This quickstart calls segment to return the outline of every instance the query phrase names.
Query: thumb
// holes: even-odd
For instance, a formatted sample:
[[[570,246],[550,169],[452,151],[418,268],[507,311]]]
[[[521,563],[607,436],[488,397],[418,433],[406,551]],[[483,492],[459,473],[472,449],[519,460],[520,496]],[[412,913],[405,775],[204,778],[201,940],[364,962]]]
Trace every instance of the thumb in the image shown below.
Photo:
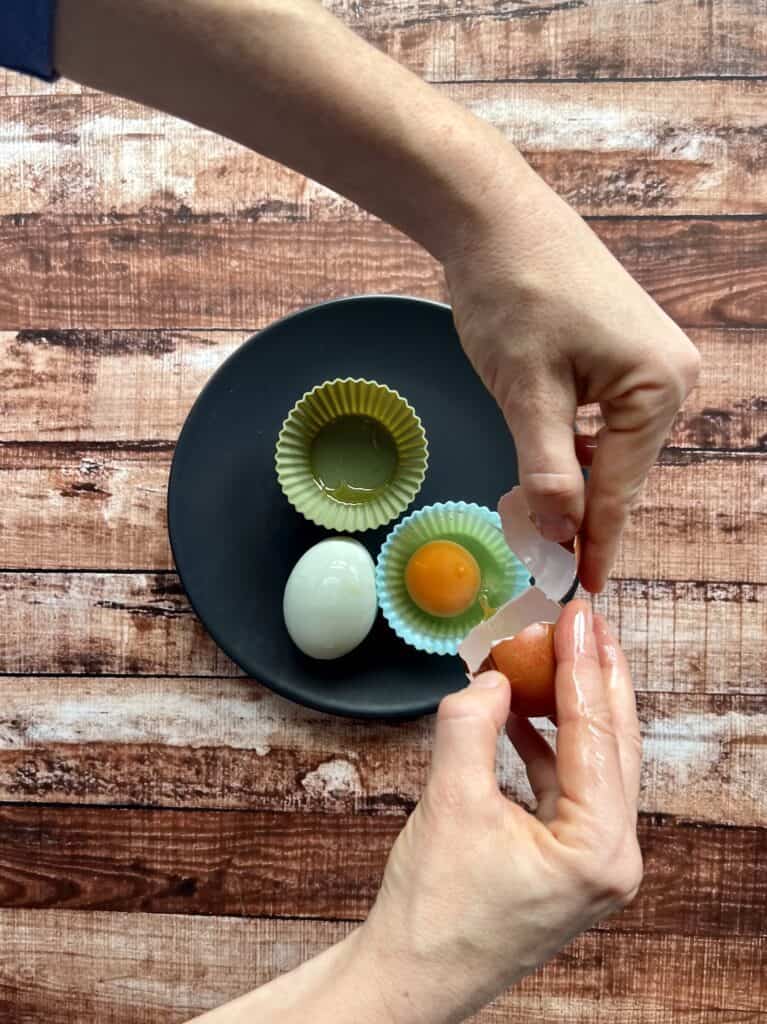
[[[484,779],[496,787],[495,766],[497,739],[508,718],[510,701],[510,687],[505,676],[497,672],[488,672],[477,675],[468,687],[449,695],[442,700],[438,713],[430,781],[446,783],[452,792],[466,790],[466,795],[475,796],[478,781]]]
[[[523,394],[504,410],[517,449],[520,483],[539,532],[548,540],[558,542],[570,541],[580,529],[584,507],[584,479],[576,453],[573,426],[577,409],[577,401],[570,389],[557,382],[552,382],[552,390],[547,392],[544,400],[539,396]]]

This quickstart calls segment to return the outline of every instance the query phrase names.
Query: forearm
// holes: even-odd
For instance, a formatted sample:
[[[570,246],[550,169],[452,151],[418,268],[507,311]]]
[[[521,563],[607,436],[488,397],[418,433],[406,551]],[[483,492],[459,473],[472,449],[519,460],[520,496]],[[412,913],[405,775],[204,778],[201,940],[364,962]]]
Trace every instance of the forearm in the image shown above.
[[[376,970],[363,946],[361,929],[356,929],[344,939],[288,973],[279,976],[267,984],[198,1018],[191,1024],[307,1024],[358,1024],[362,1020],[368,1024],[395,1024],[388,1008],[387,995],[378,982]],[[409,1024],[405,1019],[397,1017],[397,1024]]]
[[[482,193],[501,160],[508,176],[527,170],[523,160],[499,133],[355,35],[314,0],[138,0],[59,0],[56,46],[56,68],[69,77],[170,112],[223,134],[328,186],[409,234],[440,258],[452,245],[462,226],[474,222],[480,213]]]

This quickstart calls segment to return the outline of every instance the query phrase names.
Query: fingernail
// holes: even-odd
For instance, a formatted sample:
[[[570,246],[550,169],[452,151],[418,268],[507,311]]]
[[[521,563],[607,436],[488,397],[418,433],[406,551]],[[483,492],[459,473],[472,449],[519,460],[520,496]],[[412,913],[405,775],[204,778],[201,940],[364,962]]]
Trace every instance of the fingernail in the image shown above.
[[[576,525],[573,519],[567,516],[535,516],[534,520],[537,528],[543,537],[548,540],[554,542],[560,542],[569,540],[573,538],[576,532]]]
[[[573,624],[574,656],[580,656],[585,655],[588,649],[590,651],[595,647],[595,640],[593,632],[593,618],[591,608],[588,606],[579,610],[575,615]]]
[[[495,688],[499,686],[502,678],[497,672],[486,672],[479,675],[475,676],[472,685],[478,688]]]

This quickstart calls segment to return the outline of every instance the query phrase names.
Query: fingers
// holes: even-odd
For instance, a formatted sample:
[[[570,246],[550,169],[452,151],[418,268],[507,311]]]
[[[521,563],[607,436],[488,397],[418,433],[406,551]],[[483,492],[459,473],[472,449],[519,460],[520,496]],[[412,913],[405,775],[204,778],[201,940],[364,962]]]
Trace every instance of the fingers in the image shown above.
[[[641,738],[634,691],[626,658],[604,618],[599,615],[594,615],[594,626],[600,663],[605,681],[614,729],[617,737],[622,778],[627,807],[632,820],[636,823],[641,769]]]
[[[616,819],[616,807],[625,808],[625,802],[618,746],[606,684],[600,663],[590,606],[585,601],[572,601],[564,610],[556,626],[555,639],[557,662],[556,688],[558,732],[557,737],[557,769],[559,789],[563,796],[601,820]]]
[[[527,777],[538,805],[536,813],[540,820],[546,823],[554,818],[556,811],[556,802],[559,795],[555,754],[549,744],[528,719],[511,714],[507,722],[506,729],[508,737],[525,765]]]
[[[650,417],[635,429],[616,429],[608,424],[600,432],[592,463],[586,494],[586,506],[581,535],[581,556],[579,566],[579,578],[584,588],[595,594],[603,589],[616,556],[622,532],[631,507],[651,467],[656,460],[672,420],[672,411],[667,409]]]
[[[509,715],[510,689],[507,679],[499,672],[486,672],[476,677],[470,686],[443,699],[439,707],[430,780],[445,783],[447,789],[472,798],[476,793],[498,787],[495,772],[497,737]]]
[[[546,539],[557,542],[567,541],[573,538],[582,521],[584,502],[584,483],[582,471],[576,455],[573,427],[577,400],[564,386],[553,383],[544,403],[523,395],[504,411],[516,444],[520,481],[529,507],[539,530]]]

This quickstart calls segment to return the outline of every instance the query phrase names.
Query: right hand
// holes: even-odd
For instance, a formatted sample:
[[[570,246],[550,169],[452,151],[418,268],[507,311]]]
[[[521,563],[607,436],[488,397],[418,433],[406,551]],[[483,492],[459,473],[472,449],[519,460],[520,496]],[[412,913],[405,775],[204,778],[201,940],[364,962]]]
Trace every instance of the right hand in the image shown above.
[[[526,719],[508,719],[510,693],[507,679],[498,673],[485,673],[463,690],[448,696],[440,705],[432,769],[424,795],[392,850],[377,903],[356,938],[360,975],[377,980],[392,1021],[425,1024],[460,1021],[547,960],[577,934],[627,904],[640,886],[642,863],[636,835],[640,761],[639,729],[629,671],[621,650],[602,619],[593,620],[589,605],[575,600],[564,611],[556,629],[557,754]],[[496,740],[504,725],[525,766],[538,803],[533,815],[501,794],[495,775]]]

